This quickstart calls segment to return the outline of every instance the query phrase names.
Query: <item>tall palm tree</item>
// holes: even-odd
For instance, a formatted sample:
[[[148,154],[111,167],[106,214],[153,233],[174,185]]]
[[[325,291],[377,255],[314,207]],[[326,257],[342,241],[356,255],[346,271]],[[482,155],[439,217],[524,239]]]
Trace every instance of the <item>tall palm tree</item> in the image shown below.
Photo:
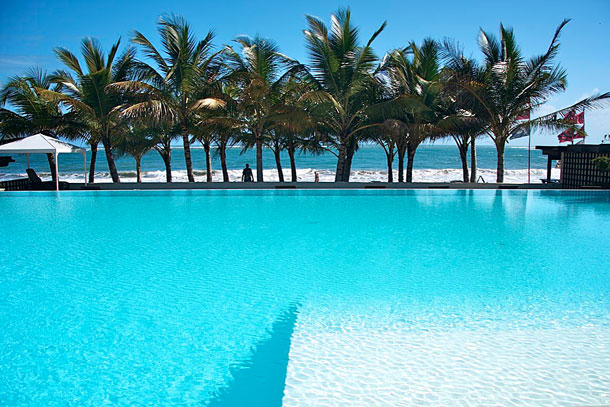
[[[303,96],[303,100],[312,103],[311,112],[319,124],[319,131],[329,135],[328,143],[336,149],[338,158],[335,176],[335,181],[349,181],[352,158],[358,147],[358,140],[363,130],[375,126],[379,126],[379,123],[369,123],[367,114],[369,107],[376,102],[370,95],[370,87],[375,85],[373,74],[377,59],[372,48],[372,43],[386,26],[385,21],[363,46],[359,43],[359,30],[351,24],[351,14],[349,9],[339,9],[336,13],[331,15],[331,24],[329,28],[318,17],[306,16],[308,27],[304,33],[310,56],[309,77],[314,89]]]
[[[50,76],[43,69],[32,69],[23,76],[11,78],[0,92],[0,127],[1,141],[16,139],[39,133],[43,133],[55,137],[59,135],[73,138],[86,134],[86,130],[74,114],[62,112],[58,102],[41,96],[41,90],[54,90],[59,86],[53,83]],[[51,173],[54,182],[56,178],[54,158],[52,154],[47,154]],[[5,108],[8,103],[13,109]]]
[[[477,182],[477,159],[476,140],[487,132],[488,115],[487,111],[481,109],[481,104],[476,101],[472,94],[461,87],[459,78],[469,78],[473,82],[482,81],[482,71],[475,59],[466,57],[458,43],[450,39],[445,39],[441,49],[441,54],[445,62],[443,69],[443,88],[448,98],[452,100],[456,112],[462,119],[457,127],[449,132],[458,148],[462,165],[464,182]],[[467,156],[470,148],[470,172],[468,167]]]
[[[242,132],[246,137],[242,140],[247,148],[254,147],[256,151],[256,162],[257,182],[263,182],[263,146],[270,136],[270,132],[276,127],[288,124],[298,109],[285,103],[282,97],[282,92],[285,84],[300,68],[297,63],[279,52],[277,45],[272,41],[259,37],[251,38],[247,36],[241,36],[234,39],[241,47],[240,54],[228,45],[225,51],[228,65],[231,71],[227,79],[238,84],[241,93],[238,99]]]
[[[542,104],[553,94],[564,90],[566,85],[566,70],[553,63],[559,48],[558,39],[562,29],[570,20],[564,20],[556,30],[552,40],[545,54],[525,60],[517,44],[513,30],[500,25],[500,38],[481,30],[479,38],[479,46],[484,58],[484,64],[482,68],[482,79],[480,83],[466,84],[465,86],[488,113],[490,134],[497,150],[497,182],[504,182],[504,152],[507,141],[519,123],[518,118],[521,114]]]
[[[212,52],[214,34],[210,30],[203,40],[197,41],[189,24],[180,16],[166,16],[159,19],[158,30],[163,48],[163,54],[141,33],[136,31],[131,42],[140,46],[146,56],[154,62],[155,66],[142,62],[138,63],[138,80],[120,84],[116,86],[138,96],[141,100],[125,107],[122,116],[133,118],[147,117],[159,121],[169,121],[179,126],[182,138],[188,181],[194,183],[194,177],[190,145],[195,123],[199,121],[198,114],[202,109],[218,107],[219,100],[206,95],[209,85],[214,82],[218,74],[218,52]]]
[[[297,182],[297,177],[295,157],[296,150],[314,149],[315,145],[306,136],[314,131],[314,123],[311,116],[307,112],[306,103],[300,99],[305,93],[311,90],[310,83],[304,80],[303,75],[296,75],[285,82],[280,91],[280,97],[285,108],[292,110],[288,121],[279,123],[270,133],[270,137],[267,143],[268,148],[272,150],[275,159],[278,176],[280,182],[284,182],[284,178],[281,160],[281,152],[286,151],[289,157],[291,169],[291,176],[292,182]]]
[[[411,42],[408,47],[390,52],[384,59],[380,67],[380,71],[387,76],[387,82],[394,99],[384,104],[384,108],[389,111],[389,115],[404,123],[404,140],[398,144],[399,162],[406,152],[407,157],[406,176],[406,182],[412,182],[413,166],[416,151],[420,144],[427,139],[433,139],[446,134],[446,130],[442,124],[453,113],[443,94],[443,85],[441,81],[441,70],[439,48],[438,43],[431,39],[425,39],[420,47]],[[402,181],[401,171],[399,167],[399,181]]]
[[[118,172],[114,161],[112,141],[124,125],[118,114],[117,108],[124,104],[126,100],[125,95],[110,86],[115,83],[124,81],[130,78],[134,64],[134,49],[128,48],[117,60],[117,54],[120,44],[120,39],[113,45],[106,56],[100,43],[96,40],[89,38],[84,38],[81,44],[81,50],[87,70],[82,68],[78,58],[71,52],[64,48],[56,48],[55,53],[71,72],[60,70],[53,74],[53,81],[61,85],[55,90],[44,90],[40,93],[50,100],[59,102],[65,106],[85,124],[92,140],[100,140],[104,148],[109,170],[113,182],[120,182]]]
[[[227,161],[227,148],[232,147],[238,140],[242,139],[241,131],[242,125],[239,98],[240,90],[237,83],[227,80],[219,81],[220,90],[219,97],[223,102],[223,107],[209,114],[203,115],[201,121],[197,124],[198,128],[209,132],[214,135],[211,140],[216,148],[216,153],[220,159],[223,182],[230,182]],[[206,157],[206,163],[209,158]]]
[[[574,108],[593,108],[601,106],[610,96],[610,92],[584,99],[565,109],[532,120],[522,120],[523,113],[534,111],[547,101],[549,97],[564,90],[566,86],[566,71],[554,61],[559,49],[559,35],[569,20],[562,21],[556,30],[549,46],[544,54],[527,59],[522,56],[512,29],[508,29],[501,25],[499,38],[481,29],[479,40],[479,46],[484,58],[483,64],[476,69],[464,69],[465,58],[458,52],[449,52],[450,60],[448,66],[455,71],[456,84],[472,95],[471,109],[482,120],[486,120],[486,130],[494,142],[497,152],[497,182],[504,182],[504,153],[506,144],[514,133],[527,126],[532,129],[553,130],[569,128],[571,124],[558,119],[558,114]]]

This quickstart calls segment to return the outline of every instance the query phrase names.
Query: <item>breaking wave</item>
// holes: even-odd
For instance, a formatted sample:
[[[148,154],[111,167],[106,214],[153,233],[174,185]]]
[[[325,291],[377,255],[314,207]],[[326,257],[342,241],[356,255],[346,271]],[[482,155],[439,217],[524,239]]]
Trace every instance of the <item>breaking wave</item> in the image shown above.
[[[462,169],[414,169],[413,174],[413,182],[449,182],[462,180]],[[350,181],[357,182],[387,182],[387,170],[353,170],[350,177]],[[311,168],[297,169],[297,182],[313,182],[317,170],[321,182],[334,182],[334,171],[328,170],[318,170]],[[505,170],[504,183],[528,183],[528,169],[513,169]],[[166,182],[165,170],[142,171],[142,182]],[[83,182],[84,178],[83,173],[65,173],[60,171],[60,180],[71,182]],[[496,169],[479,169],[478,174],[486,182],[495,182],[496,176]],[[546,169],[531,169],[530,173],[531,183],[540,183],[542,178],[546,178]],[[136,171],[124,171],[119,173],[122,182],[136,182]],[[188,180],[186,170],[177,170],[172,172],[173,182],[184,182]],[[278,181],[278,174],[276,169],[266,169],[264,173],[264,180],[269,182]],[[95,182],[111,182],[111,178],[108,172],[95,172]],[[228,170],[230,182],[238,182],[241,178],[241,170]],[[16,174],[0,174],[0,181],[17,177],[28,177],[24,172]],[[194,173],[196,181],[206,181],[206,171],[196,171]],[[221,170],[214,170],[213,175],[213,182],[222,182],[222,174]],[[283,170],[285,181],[292,181],[290,170]],[[40,172],[39,176],[44,179],[50,179],[50,173]],[[553,178],[559,178],[559,169],[554,168],[552,174]],[[397,171],[394,171],[394,182],[398,179]]]

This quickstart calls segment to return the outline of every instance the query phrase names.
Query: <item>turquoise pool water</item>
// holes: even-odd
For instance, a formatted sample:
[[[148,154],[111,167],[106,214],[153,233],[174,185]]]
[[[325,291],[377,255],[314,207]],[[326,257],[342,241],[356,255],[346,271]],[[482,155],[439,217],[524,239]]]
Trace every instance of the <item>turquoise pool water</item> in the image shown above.
[[[29,406],[133,405],[220,406],[394,405],[598,405],[610,403],[610,193],[599,191],[423,191],[69,191],[58,193],[0,193],[0,399],[0,405]]]

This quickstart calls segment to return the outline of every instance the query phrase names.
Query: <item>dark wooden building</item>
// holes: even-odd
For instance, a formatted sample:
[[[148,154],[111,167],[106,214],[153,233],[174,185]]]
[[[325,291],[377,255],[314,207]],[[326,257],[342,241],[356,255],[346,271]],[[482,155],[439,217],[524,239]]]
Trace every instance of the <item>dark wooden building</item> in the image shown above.
[[[563,188],[599,187],[610,188],[610,170],[600,170],[593,160],[598,157],[610,157],[610,144],[588,145],[590,144],[574,144],[576,145],[558,146],[536,146],[536,149],[542,150],[542,153],[547,156],[547,182],[551,182],[551,173],[552,163],[555,159],[560,161],[560,183]]]

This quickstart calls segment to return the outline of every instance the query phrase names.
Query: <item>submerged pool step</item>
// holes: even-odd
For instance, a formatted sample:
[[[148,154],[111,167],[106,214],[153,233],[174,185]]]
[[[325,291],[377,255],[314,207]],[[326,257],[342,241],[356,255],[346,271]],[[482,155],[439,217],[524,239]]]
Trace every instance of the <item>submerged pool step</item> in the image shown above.
[[[590,337],[598,343],[610,343],[610,330],[604,327],[539,327],[516,329],[469,329],[462,326],[429,325],[419,329],[411,324],[393,320],[390,315],[380,316],[385,323],[363,315],[346,318],[345,323],[336,318],[328,318],[319,311],[301,309],[292,338],[283,401],[283,407],[328,406],[399,406],[422,405],[513,405],[534,406],[555,404],[562,405],[601,405],[608,402],[606,378],[610,376],[606,347],[590,347]]]

